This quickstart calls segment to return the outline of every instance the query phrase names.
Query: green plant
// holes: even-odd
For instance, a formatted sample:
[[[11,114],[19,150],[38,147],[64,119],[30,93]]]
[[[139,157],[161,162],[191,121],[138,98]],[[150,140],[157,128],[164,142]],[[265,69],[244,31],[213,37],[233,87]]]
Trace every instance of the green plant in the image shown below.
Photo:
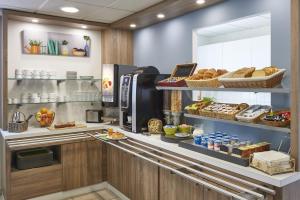
[[[85,39],[83,40],[89,41],[91,39],[89,38],[91,37],[87,36],[82,37]]]
[[[62,45],[68,45],[68,41],[67,40],[63,40],[62,43]]]
[[[42,42],[43,41],[31,40],[29,42],[30,47],[31,46],[41,46]]]

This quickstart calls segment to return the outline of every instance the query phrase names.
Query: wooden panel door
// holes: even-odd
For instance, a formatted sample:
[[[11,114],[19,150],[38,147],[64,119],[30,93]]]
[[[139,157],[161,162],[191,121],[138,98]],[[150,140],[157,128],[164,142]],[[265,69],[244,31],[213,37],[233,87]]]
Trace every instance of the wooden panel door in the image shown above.
[[[161,200],[181,200],[185,199],[190,200],[208,200],[205,198],[203,198],[203,186],[192,182],[180,176],[173,173],[169,170],[164,169],[160,168],[159,170],[160,180],[159,189],[160,187],[159,198]]]
[[[232,198],[230,197],[229,197],[217,192],[205,187],[204,190],[204,199],[207,200],[229,200]]]
[[[150,163],[116,148],[108,145],[107,148],[107,179],[109,183],[121,192],[126,196],[132,200],[158,200],[158,167]]]
[[[159,173],[158,169],[159,170],[158,166],[155,165],[148,162],[137,157],[134,157],[133,162],[133,171],[132,176],[134,179],[134,184],[132,190],[131,200],[158,200],[159,196],[159,177],[158,179]]]
[[[64,190],[68,190],[94,184],[99,183],[103,180],[103,168],[104,162],[103,164],[102,150],[103,144],[98,141],[85,141],[87,142],[82,142],[66,144],[62,145],[62,154],[63,176],[63,185]]]

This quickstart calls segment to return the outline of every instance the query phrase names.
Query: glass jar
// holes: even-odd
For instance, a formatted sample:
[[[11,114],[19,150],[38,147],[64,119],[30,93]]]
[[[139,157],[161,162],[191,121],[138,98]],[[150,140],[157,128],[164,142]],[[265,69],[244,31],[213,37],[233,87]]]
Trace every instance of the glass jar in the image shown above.
[[[215,140],[214,143],[214,150],[216,151],[220,151],[220,147],[222,143],[221,140]]]
[[[214,148],[214,139],[210,138],[209,139],[207,145],[208,149],[209,149],[213,150]]]
[[[194,140],[195,144],[200,145],[202,144],[202,136],[200,135],[196,135],[194,138]]]

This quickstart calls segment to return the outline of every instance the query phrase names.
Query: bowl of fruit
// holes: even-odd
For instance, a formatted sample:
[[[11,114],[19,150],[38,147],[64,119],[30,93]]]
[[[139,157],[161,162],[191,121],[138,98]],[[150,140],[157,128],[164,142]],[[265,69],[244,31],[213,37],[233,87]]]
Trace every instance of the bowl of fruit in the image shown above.
[[[35,115],[35,117],[37,121],[38,123],[39,121],[40,126],[43,127],[47,127],[51,126],[52,122],[53,123],[55,116],[55,112],[52,111],[46,108],[41,108]]]

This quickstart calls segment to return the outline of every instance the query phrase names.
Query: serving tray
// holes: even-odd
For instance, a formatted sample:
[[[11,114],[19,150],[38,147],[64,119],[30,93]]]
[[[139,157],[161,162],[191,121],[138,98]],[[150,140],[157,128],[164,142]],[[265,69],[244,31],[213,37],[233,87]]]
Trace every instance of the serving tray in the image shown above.
[[[184,140],[179,142],[179,146],[187,149],[201,153],[209,156],[213,157],[229,162],[243,166],[248,167],[249,165],[249,159],[247,158],[242,158],[234,154],[229,155],[221,151],[217,151],[211,150],[204,146],[195,144],[193,139],[189,139],[191,140]]]

